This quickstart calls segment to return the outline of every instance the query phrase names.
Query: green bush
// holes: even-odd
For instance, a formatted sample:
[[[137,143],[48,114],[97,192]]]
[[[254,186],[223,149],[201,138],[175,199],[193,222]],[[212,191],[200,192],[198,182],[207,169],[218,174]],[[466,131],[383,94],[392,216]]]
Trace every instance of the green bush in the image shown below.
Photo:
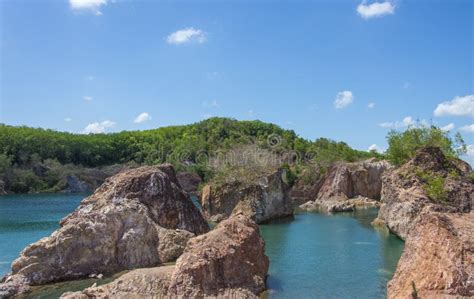
[[[389,147],[386,153],[388,160],[393,164],[399,166],[414,156],[419,149],[430,146],[439,147],[447,157],[456,157],[466,152],[466,146],[460,134],[456,134],[454,141],[449,137],[448,133],[436,127],[432,126],[418,128],[414,127],[410,128],[403,132],[393,131],[389,132],[387,136]]]
[[[448,197],[444,188],[445,182],[445,178],[441,177],[441,176],[426,172],[421,171],[417,171],[417,176],[422,179],[424,183],[423,187],[428,197],[432,200],[439,203],[446,203],[448,198]]]

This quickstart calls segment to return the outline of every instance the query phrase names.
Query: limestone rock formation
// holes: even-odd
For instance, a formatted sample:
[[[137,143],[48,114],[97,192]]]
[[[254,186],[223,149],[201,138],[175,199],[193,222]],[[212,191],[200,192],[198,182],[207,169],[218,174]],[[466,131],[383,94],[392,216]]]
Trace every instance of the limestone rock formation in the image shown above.
[[[252,182],[245,182],[236,177],[234,181],[224,183],[219,185],[214,184],[206,185],[202,191],[201,201],[204,215],[209,219],[213,216],[218,215],[217,219],[222,219],[240,211],[258,223],[268,222],[269,220],[293,215],[293,207],[291,198],[289,195],[290,188],[286,181],[286,170],[282,169],[278,170],[269,174],[260,177],[260,179]]]
[[[417,294],[418,298],[460,298],[461,296],[470,297],[474,296],[474,213],[441,213],[427,211],[420,216],[420,221],[406,239],[405,248],[394,276],[388,285],[388,298],[416,298],[412,295]]]
[[[370,204],[372,205],[374,200],[379,200],[382,187],[382,175],[386,170],[391,168],[390,164],[385,161],[377,161],[372,159],[361,162],[348,163],[346,162],[339,162],[330,167],[317,194],[313,200],[299,207],[309,210],[316,209],[331,212],[337,212],[352,211],[356,206],[354,201],[349,200],[356,197],[365,197],[371,199]]]
[[[112,273],[127,269],[154,266],[177,258],[184,249],[187,240],[191,237],[208,231],[208,226],[200,213],[183,190],[180,188],[171,165],[147,166],[121,172],[110,178],[89,197],[84,199],[76,210],[60,221],[61,227],[50,236],[30,245],[23,250],[20,257],[12,263],[12,280],[22,279],[32,286],[56,281],[80,278],[95,273]]]
[[[379,214],[379,220],[384,221],[388,228],[403,239],[407,237],[409,233],[418,224],[422,210],[429,205],[433,209],[446,212],[469,212],[474,204],[474,183],[467,175],[472,171],[468,164],[460,160],[447,158],[439,148],[429,147],[419,151],[416,156],[401,167],[385,173],[383,177],[382,204]]]
[[[265,280],[270,262],[265,254],[265,244],[259,233],[259,229],[255,222],[240,213],[220,222],[215,229],[206,234],[192,238],[188,243],[184,252],[177,261],[175,266],[168,266],[134,270],[103,286],[89,288],[81,292],[63,294],[62,298],[109,298],[113,297],[128,298],[158,297],[173,298],[201,298],[205,297],[220,298],[254,298],[265,289]]]
[[[178,181],[183,190],[189,193],[192,193],[197,194],[199,185],[202,181],[202,180],[199,175],[195,174],[196,173],[184,172],[178,172],[176,175]]]
[[[320,173],[319,169],[307,169],[300,175],[292,187],[290,193],[292,199],[295,206],[299,206],[315,199],[321,187],[324,182],[324,176]]]
[[[108,284],[97,287],[94,286],[86,289],[81,292],[68,292],[63,294],[60,298],[65,299],[112,298],[128,298],[132,299],[151,298],[168,298],[167,294],[169,285],[171,281],[171,276],[175,268],[174,264],[167,266],[163,266],[150,268],[136,269],[125,274]]]

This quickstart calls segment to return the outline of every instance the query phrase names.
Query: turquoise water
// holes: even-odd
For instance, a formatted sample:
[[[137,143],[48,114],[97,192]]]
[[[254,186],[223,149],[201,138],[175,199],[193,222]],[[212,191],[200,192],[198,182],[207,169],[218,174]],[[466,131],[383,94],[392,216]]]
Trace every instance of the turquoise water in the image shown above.
[[[403,242],[394,236],[386,232],[374,230],[370,224],[377,214],[377,209],[368,209],[350,213],[338,214],[334,216],[312,213],[296,213],[294,220],[285,220],[261,225],[261,232],[266,242],[266,252],[270,259],[270,268],[267,282],[270,290],[263,297],[272,298],[385,298],[386,282],[391,278],[403,248]],[[74,195],[58,194],[20,195],[0,197],[0,276],[9,272],[11,263],[25,246],[49,234],[59,227],[59,220],[74,210],[87,194]],[[62,286],[54,286],[52,290],[41,290],[42,297],[53,298],[65,290]],[[68,288],[81,289],[92,283],[87,281],[68,284]]]
[[[0,276],[2,276],[10,271],[11,262],[18,257],[21,250],[29,244],[49,235],[59,227],[59,220],[71,212],[78,206],[80,202],[87,194],[68,195],[62,194],[39,194],[29,195],[16,195],[0,196]]]
[[[377,215],[377,209],[367,209],[351,213],[329,215],[310,213],[297,213],[294,220],[287,220],[261,226],[261,232],[266,242],[266,252],[271,261],[267,282],[269,290],[265,296],[270,298],[386,298],[386,284],[393,274],[404,246],[403,241],[385,231],[375,230],[370,224]]]

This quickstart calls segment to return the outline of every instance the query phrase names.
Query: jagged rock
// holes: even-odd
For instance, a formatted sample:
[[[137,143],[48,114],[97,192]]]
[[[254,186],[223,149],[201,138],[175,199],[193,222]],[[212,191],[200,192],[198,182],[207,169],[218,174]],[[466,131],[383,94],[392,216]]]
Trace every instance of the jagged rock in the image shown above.
[[[1,281],[0,282],[0,298],[10,298],[18,294],[26,293],[30,291],[30,286],[29,288],[28,282],[25,277],[21,275],[10,276],[6,275],[8,276],[3,277]]]
[[[185,250],[176,263],[176,269],[172,276],[169,292],[170,295],[189,297],[211,296],[238,297],[247,297],[258,294],[265,289],[265,280],[270,262],[265,254],[265,244],[259,233],[259,229],[255,222],[242,214],[238,214],[222,222],[212,231],[207,234],[193,238],[189,241]]]
[[[199,185],[202,181],[201,177],[198,175],[194,173],[186,172],[178,172],[176,176],[179,183],[183,190],[189,193],[197,193]]]
[[[420,216],[420,220],[407,237],[403,254],[399,261],[395,275],[388,285],[388,298],[460,298],[461,296],[470,297],[474,296],[474,213],[440,213],[427,210]],[[418,297],[413,297],[415,290]]]
[[[70,193],[83,193],[90,192],[92,191],[92,187],[88,184],[85,182],[80,180],[77,176],[73,175],[68,175],[66,178],[66,187],[63,192]]]
[[[63,294],[60,298],[65,299],[110,298],[129,298],[133,299],[150,298],[160,298],[167,297],[168,288],[171,281],[171,276],[175,268],[174,264],[169,266],[164,266],[151,268],[137,269],[129,272],[123,275],[112,282],[102,286],[96,287],[95,286],[88,288],[80,292],[68,292]]]
[[[307,202],[311,201],[315,199],[324,181],[324,177],[319,171],[319,169],[310,169],[306,170],[301,174],[292,187],[290,193],[290,197],[292,198],[294,206],[299,206]]]
[[[30,245],[23,250],[19,258],[12,263],[13,277],[22,275],[28,284],[35,285],[56,281],[80,278],[96,273],[113,273],[121,270],[154,266],[175,259],[184,249],[186,242],[191,236],[208,232],[208,226],[200,213],[183,190],[180,188],[171,165],[149,166],[124,171],[110,178],[91,196],[83,200],[76,210],[61,221],[61,227],[50,236]]]
[[[270,262],[265,254],[265,244],[259,233],[259,229],[255,222],[242,214],[234,215],[220,223],[214,230],[206,234],[193,238],[189,241],[185,250],[174,266],[168,266],[134,270],[103,286],[89,288],[81,292],[69,293],[64,294],[61,298],[157,298],[204,298],[208,297],[217,298],[254,298],[265,289],[265,280]]]
[[[346,162],[339,162],[330,167],[317,194],[312,201],[300,206],[300,208],[312,210],[315,209],[330,212],[337,212],[352,211],[356,206],[356,201],[350,201],[350,199],[361,196],[374,200],[379,200],[382,187],[382,182],[381,178],[384,171],[391,168],[390,164],[385,161],[377,161],[371,159],[361,162],[348,163]]]
[[[383,177],[382,204],[378,217],[387,225],[389,229],[403,239],[407,237],[409,233],[417,224],[420,218],[420,215],[425,206],[430,205],[435,209],[439,211],[452,212],[469,212],[474,204],[474,184],[467,176],[471,169],[466,163],[456,159],[448,159],[439,148],[431,147],[420,150],[415,157],[399,168],[386,172]],[[435,199],[429,197],[426,190],[427,182],[423,175],[439,178],[444,181],[444,186],[445,198],[441,199]]]
[[[242,212],[247,216],[251,218],[258,223],[263,223],[272,219],[290,216],[293,215],[293,207],[291,198],[289,195],[290,188],[286,181],[286,169],[280,169],[270,174],[261,176],[259,181],[245,182],[236,177],[234,181],[224,183],[219,185],[214,184],[206,185],[202,191],[201,201],[204,215],[208,218],[221,213],[225,218],[237,212]]]

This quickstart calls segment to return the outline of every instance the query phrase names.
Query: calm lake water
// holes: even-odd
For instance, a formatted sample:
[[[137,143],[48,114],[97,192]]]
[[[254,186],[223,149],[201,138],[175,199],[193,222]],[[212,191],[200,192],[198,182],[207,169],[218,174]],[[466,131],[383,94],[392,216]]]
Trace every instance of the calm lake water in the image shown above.
[[[293,220],[280,221],[269,224],[261,225],[261,232],[266,242],[266,252],[270,259],[268,283],[269,290],[264,297],[271,298],[385,298],[386,284],[391,277],[403,249],[403,242],[391,234],[373,229],[370,223],[377,215],[377,209],[368,209],[350,213],[338,214],[334,216],[312,213],[297,213]],[[85,194],[74,195],[58,194],[20,195],[0,197],[0,276],[9,272],[11,263],[25,246],[49,234],[59,227],[58,221],[76,208]],[[93,283],[88,280],[78,283],[69,284],[74,289],[81,289]],[[54,298],[63,291],[56,288],[52,291],[43,292],[44,297]]]

